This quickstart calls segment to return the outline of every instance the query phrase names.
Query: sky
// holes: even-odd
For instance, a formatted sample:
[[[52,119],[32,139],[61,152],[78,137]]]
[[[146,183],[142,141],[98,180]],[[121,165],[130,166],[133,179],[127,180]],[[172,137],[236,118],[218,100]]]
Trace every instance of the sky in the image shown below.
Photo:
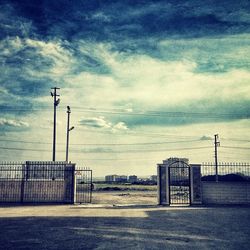
[[[59,87],[60,103],[57,108],[57,131],[56,160],[65,161],[67,115],[66,106],[71,106],[70,125],[75,127],[70,133],[69,160],[80,166],[92,168],[94,177],[110,174],[118,174],[146,176],[156,174],[156,165],[169,157],[187,157],[191,163],[214,162],[214,135],[219,134],[218,161],[223,162],[250,162],[250,156],[250,9],[250,2],[246,0],[205,1],[191,0],[187,1],[169,0],[160,1],[132,0],[115,1],[107,0],[49,0],[19,0],[11,1],[1,0],[0,7],[0,161],[52,160],[53,116],[53,99],[50,94],[51,87]]]

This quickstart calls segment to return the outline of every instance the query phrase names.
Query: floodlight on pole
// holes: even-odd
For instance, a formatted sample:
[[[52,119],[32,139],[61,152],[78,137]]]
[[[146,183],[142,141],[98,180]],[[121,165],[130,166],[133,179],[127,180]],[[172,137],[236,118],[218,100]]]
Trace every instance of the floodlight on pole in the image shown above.
[[[214,135],[215,141],[214,140],[215,150],[215,179],[217,183],[218,181],[218,154],[217,147],[220,146],[220,142],[218,141],[219,137],[219,135],[217,134]]]
[[[67,106],[67,115],[68,113],[67,120],[67,132],[66,147],[66,162],[68,162],[68,158],[69,144],[69,132],[74,129],[74,126],[70,127],[69,128],[70,124],[70,115],[71,111],[70,106]]]

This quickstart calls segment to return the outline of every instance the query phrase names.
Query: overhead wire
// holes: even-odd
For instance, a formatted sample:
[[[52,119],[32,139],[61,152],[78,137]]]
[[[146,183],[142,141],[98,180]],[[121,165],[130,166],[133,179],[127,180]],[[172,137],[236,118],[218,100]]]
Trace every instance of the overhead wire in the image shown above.
[[[250,114],[246,113],[246,114],[221,113],[203,112],[198,112],[176,111],[156,111],[144,110],[140,111],[140,110],[128,112],[128,111],[120,109],[99,109],[99,110],[95,108],[85,108],[73,106],[72,105],[72,109],[75,109],[74,112],[97,113],[115,115],[135,116],[158,117],[181,117],[186,116],[186,118],[200,118],[209,119],[232,118],[237,119],[250,118]],[[37,108],[39,107],[31,108],[2,108],[1,111],[15,112],[16,111],[37,111],[52,110],[51,107],[47,106],[49,107],[45,107]],[[58,112],[62,111],[62,108],[58,107]]]
[[[212,148],[210,147],[190,147],[188,148],[179,148],[171,149],[149,150],[146,149],[142,150],[133,150],[115,151],[97,151],[99,152],[91,151],[85,151],[78,149],[80,150],[71,150],[72,153],[81,153],[86,154],[93,153],[97,154],[102,153],[123,153],[131,153],[148,152],[163,152],[167,151],[184,150],[194,150],[199,149]],[[47,152],[51,152],[50,150],[42,149],[23,148],[12,147],[0,147],[0,149],[10,150],[27,151],[34,151]],[[59,150],[58,152],[60,152]],[[63,150],[62,152],[64,152]]]
[[[92,146],[124,146],[143,145],[155,145],[180,143],[199,142],[201,141],[199,140],[187,140],[185,141],[174,141],[156,142],[151,142],[133,143],[70,143],[71,145]],[[52,143],[50,142],[45,142],[33,141],[17,140],[5,139],[1,139],[1,142],[13,142],[18,143],[37,144],[45,144],[47,145]],[[59,142],[56,144],[63,145],[66,143],[59,143]]]
[[[219,146],[222,148],[237,149],[250,150],[250,147],[245,147],[231,146]]]

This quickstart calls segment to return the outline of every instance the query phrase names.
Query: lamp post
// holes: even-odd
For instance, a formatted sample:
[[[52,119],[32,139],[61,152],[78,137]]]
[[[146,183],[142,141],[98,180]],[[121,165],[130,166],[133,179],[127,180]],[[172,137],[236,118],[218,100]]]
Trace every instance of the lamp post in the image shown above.
[[[68,158],[69,142],[69,132],[74,129],[73,125],[70,129],[69,125],[70,127],[70,115],[71,111],[70,106],[67,106],[67,115],[68,113],[67,122],[67,132],[66,147],[66,162],[68,162]]]
[[[218,181],[218,154],[217,147],[220,146],[220,142],[218,140],[219,136],[217,133],[215,136],[214,134],[215,142],[214,140],[215,150],[215,179],[217,183]]]

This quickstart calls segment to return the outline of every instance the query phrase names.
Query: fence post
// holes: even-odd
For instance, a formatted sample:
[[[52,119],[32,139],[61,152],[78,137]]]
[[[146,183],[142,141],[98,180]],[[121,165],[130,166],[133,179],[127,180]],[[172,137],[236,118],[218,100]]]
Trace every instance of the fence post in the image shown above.
[[[22,174],[21,183],[20,198],[20,202],[23,203],[24,201],[24,193],[26,178],[26,170],[27,172],[26,168],[26,164],[22,164]]]
[[[193,205],[197,205],[202,203],[201,188],[201,165],[199,164],[190,164],[190,175],[191,193],[190,191],[191,200],[190,204]]]
[[[92,170],[89,170],[91,175],[91,182],[90,186],[91,184],[90,191],[90,197],[89,201],[91,204],[92,200],[92,193],[93,189],[92,191],[93,187],[93,183],[92,180],[93,182]]]
[[[65,166],[64,173],[65,191],[64,198],[64,202],[67,203],[74,203],[75,188],[75,164],[66,164]]]
[[[71,200],[74,205],[76,201],[76,172],[75,174],[76,168],[75,170],[75,165],[72,165],[72,180],[71,195]]]
[[[170,204],[169,189],[169,167],[163,164],[158,164],[157,167],[157,180],[158,198],[158,204],[161,205],[168,205]]]

